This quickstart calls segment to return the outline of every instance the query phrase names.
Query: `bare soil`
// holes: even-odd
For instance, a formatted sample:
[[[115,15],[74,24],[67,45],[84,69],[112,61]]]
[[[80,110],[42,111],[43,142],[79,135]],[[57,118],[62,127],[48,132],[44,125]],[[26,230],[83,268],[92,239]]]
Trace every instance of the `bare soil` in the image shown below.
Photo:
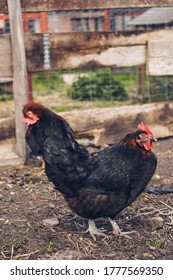
[[[96,221],[97,227],[104,227],[107,231],[107,237],[98,237],[95,242],[89,234],[85,232],[87,228],[87,221],[73,214],[68,208],[61,195],[53,187],[48,181],[42,168],[30,163],[29,165],[16,167],[0,167],[0,259],[173,259],[173,194],[159,195],[154,195],[143,193],[132,205],[127,208],[115,219],[123,231],[134,231],[128,238],[124,236],[120,237],[113,235],[108,220],[100,219]],[[173,186],[173,148],[173,137],[156,143],[154,150],[158,158],[158,167],[155,175],[150,184],[161,186],[165,188]],[[58,225],[51,226],[44,223],[44,219],[50,219],[57,218]]]

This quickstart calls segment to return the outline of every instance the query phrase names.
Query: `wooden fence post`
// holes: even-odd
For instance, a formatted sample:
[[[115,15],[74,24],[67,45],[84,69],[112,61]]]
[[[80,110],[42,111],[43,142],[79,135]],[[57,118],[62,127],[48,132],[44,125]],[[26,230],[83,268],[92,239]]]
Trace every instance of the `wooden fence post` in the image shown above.
[[[25,134],[26,130],[25,125],[21,122],[22,116],[22,109],[24,104],[28,102],[28,88],[27,71],[26,64],[25,49],[24,40],[23,25],[22,20],[21,5],[20,0],[7,0],[9,13],[10,23],[11,36],[12,48],[13,73],[13,89],[15,105],[15,118],[16,140],[16,152],[21,158],[26,159],[27,155],[27,147],[25,139]]]

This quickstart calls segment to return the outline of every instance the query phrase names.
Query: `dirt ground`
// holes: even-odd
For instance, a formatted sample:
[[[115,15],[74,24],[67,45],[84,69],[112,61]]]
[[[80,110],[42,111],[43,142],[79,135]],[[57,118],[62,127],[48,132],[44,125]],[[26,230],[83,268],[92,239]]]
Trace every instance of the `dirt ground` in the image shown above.
[[[48,181],[42,168],[31,165],[26,166],[12,167],[0,167],[0,259],[173,259],[173,194],[161,195],[156,195],[144,193],[130,206],[119,215],[116,220],[120,227],[124,231],[135,231],[128,237],[117,237],[112,234],[110,225],[108,220],[99,219],[96,222],[98,228],[103,227],[107,230],[107,237],[98,237],[95,242],[89,234],[85,232],[87,228],[87,221],[73,214],[67,207],[62,197],[53,187]],[[158,167],[156,173],[151,182],[154,186],[173,187],[173,148],[173,138],[156,142],[154,150],[158,158]],[[48,223],[53,218],[56,225],[52,226],[48,225],[44,220],[48,219]]]

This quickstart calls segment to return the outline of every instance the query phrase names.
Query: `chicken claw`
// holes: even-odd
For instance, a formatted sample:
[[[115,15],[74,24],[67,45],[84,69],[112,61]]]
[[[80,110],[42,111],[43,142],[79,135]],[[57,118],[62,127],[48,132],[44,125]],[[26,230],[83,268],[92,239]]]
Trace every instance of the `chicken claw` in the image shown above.
[[[89,232],[94,241],[96,241],[96,239],[95,235],[106,237],[107,237],[107,235],[103,233],[105,232],[102,232],[106,230],[102,229],[97,229],[97,226],[96,228],[94,220],[89,220],[89,226],[86,232]]]
[[[111,224],[113,229],[113,233],[114,235],[128,237],[126,238],[133,239],[129,236],[127,235],[133,233],[136,231],[123,232],[121,231],[117,223],[115,222],[117,221],[111,220],[109,217],[109,220]]]

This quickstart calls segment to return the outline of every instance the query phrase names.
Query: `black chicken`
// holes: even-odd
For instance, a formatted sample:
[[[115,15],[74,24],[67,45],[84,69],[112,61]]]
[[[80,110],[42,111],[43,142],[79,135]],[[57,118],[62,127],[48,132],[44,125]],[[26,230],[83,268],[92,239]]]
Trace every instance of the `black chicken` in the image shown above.
[[[25,105],[23,111],[24,116],[23,121],[28,124],[28,129],[26,135],[26,140],[32,152],[38,154],[42,154],[45,164],[45,170],[49,180],[54,184],[56,189],[62,193],[70,209],[77,214],[89,220],[89,226],[88,231],[95,240],[95,235],[104,235],[104,233],[96,228],[94,220],[101,217],[109,217],[115,234],[121,234],[120,230],[114,219],[119,212],[131,204],[145,189],[156,169],[157,163],[156,157],[151,150],[153,142],[157,141],[148,127],[144,123],[138,124],[138,130],[125,136],[118,144],[114,144],[99,152],[90,154],[85,147],[81,145],[74,139],[73,132],[68,123],[62,118],[43,106],[33,102]]]

